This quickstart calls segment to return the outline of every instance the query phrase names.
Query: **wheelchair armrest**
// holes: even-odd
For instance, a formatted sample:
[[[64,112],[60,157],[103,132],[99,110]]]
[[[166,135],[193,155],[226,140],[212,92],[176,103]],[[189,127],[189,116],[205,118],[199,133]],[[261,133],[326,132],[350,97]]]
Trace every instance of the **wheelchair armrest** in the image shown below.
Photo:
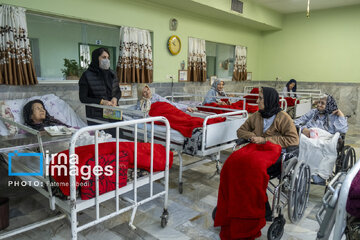
[[[235,140],[236,144],[236,145],[240,145],[251,142],[248,140],[250,139],[246,139],[240,138]]]

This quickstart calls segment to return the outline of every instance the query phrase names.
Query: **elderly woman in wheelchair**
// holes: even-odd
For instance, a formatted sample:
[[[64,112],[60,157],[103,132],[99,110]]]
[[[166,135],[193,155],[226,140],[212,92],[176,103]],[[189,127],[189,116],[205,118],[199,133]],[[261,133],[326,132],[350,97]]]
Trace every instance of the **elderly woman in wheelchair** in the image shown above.
[[[345,171],[353,165],[355,161],[355,150],[348,146],[344,146],[345,133],[347,132],[348,128],[347,119],[337,106],[335,99],[330,95],[324,95],[317,103],[317,108],[310,111],[306,114],[294,121],[295,125],[300,131],[300,154],[299,158],[304,161],[310,166],[312,178],[314,184],[325,185],[327,179],[332,175],[335,162],[336,164],[336,172],[341,171]]]
[[[217,207],[213,210],[214,226],[221,226],[220,239],[253,239],[261,235],[261,228],[266,224],[266,220],[272,221],[274,214],[278,213],[268,231],[268,239],[280,239],[284,230],[285,220],[282,214],[282,210],[287,204],[290,222],[298,222],[303,214],[308,200],[310,183],[310,171],[307,165],[297,161],[297,147],[299,140],[296,128],[288,114],[282,111],[278,104],[279,96],[275,89],[263,87],[260,91],[258,101],[259,111],[250,116],[246,122],[237,131],[239,139],[244,139],[250,143],[231,154],[224,164],[220,176],[220,182]],[[266,189],[274,194],[272,206],[272,211],[267,199]],[[271,183],[268,187],[269,179],[277,178],[276,183]]]

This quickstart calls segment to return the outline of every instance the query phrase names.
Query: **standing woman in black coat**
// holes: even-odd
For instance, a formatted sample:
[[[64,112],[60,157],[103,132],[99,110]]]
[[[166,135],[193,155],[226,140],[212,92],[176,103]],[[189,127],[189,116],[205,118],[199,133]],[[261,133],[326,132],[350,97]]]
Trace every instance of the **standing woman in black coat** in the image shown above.
[[[119,86],[119,81],[116,76],[116,73],[110,69],[110,55],[107,49],[103,48],[97,48],[92,53],[92,59],[91,63],[89,67],[82,75],[79,81],[79,98],[82,103],[98,104],[110,106],[117,106],[119,100],[121,96],[121,92]],[[86,106],[86,117],[100,120],[105,121],[111,121],[108,119],[103,119],[103,109],[99,108],[90,107]],[[88,125],[94,125],[99,124],[88,120]]]

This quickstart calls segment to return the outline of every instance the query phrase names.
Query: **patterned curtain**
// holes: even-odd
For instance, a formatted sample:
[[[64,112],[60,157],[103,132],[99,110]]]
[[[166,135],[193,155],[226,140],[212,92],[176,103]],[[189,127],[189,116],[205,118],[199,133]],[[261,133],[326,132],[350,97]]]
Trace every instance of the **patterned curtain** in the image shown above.
[[[206,59],[205,44],[205,40],[194,38],[189,38],[189,43],[188,50],[189,48],[188,57],[188,81],[198,82],[202,82],[206,81]]]
[[[232,81],[245,81],[247,78],[247,48],[243,46],[236,46],[235,49],[235,59],[233,75]]]
[[[33,63],[27,29],[25,9],[17,7],[5,5],[1,5],[0,8],[0,84],[15,85],[30,85],[38,83]]]
[[[153,79],[153,69],[151,41],[150,31],[129,27],[121,27],[120,32],[120,52],[118,61],[117,66],[117,75],[119,79],[120,83],[151,83]]]

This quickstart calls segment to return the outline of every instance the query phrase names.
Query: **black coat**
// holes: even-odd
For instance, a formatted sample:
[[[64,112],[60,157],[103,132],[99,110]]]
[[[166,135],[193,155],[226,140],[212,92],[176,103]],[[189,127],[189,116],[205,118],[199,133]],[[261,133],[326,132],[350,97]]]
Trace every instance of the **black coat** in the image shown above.
[[[119,86],[119,82],[117,78],[115,73],[111,70],[102,70],[92,65],[90,65],[88,69],[83,73],[79,81],[79,98],[82,103],[90,103],[99,104],[102,99],[110,101],[114,97],[120,100],[121,96],[121,92]],[[91,118],[102,118],[103,114],[102,115],[103,110],[99,108],[90,107],[86,107],[86,117]]]

